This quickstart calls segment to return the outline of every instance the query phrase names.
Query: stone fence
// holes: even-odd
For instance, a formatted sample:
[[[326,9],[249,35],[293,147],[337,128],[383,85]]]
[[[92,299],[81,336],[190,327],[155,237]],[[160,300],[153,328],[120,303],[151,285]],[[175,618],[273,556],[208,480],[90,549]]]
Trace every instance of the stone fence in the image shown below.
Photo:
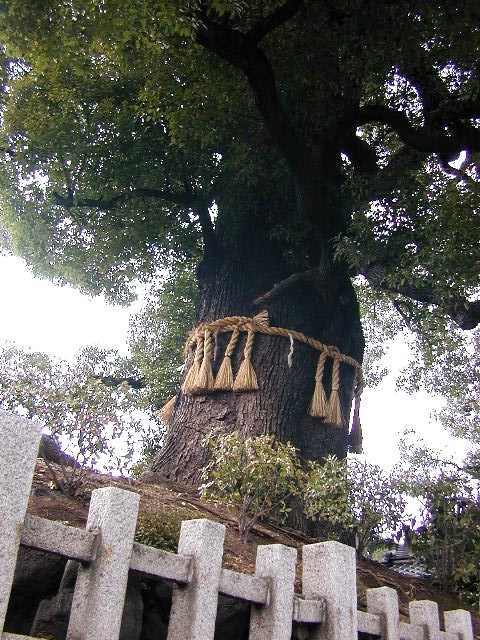
[[[408,623],[400,621],[396,590],[384,587],[367,590],[367,612],[357,610],[355,549],[334,542],[305,545],[302,552],[302,594],[294,594],[297,553],[295,549],[279,544],[258,546],[255,575],[248,575],[221,568],[225,526],[205,519],[186,521],[182,525],[177,555],[133,542],[140,498],[136,493],[113,487],[95,490],[92,494],[86,531],[26,514],[40,437],[36,424],[0,411],[0,466],[2,473],[0,484],[0,499],[2,517],[0,521],[0,638],[4,640],[28,640],[29,636],[14,635],[3,631],[19,545],[51,552],[80,562],[66,640],[118,640],[119,636],[129,569],[174,583],[167,640],[213,640],[219,593],[251,604],[249,640],[290,640],[293,621],[307,624],[310,639],[327,640],[356,640],[359,636],[389,640],[473,640],[470,614],[463,610],[448,611],[444,616],[445,631],[440,630],[438,607],[434,601],[410,602]]]

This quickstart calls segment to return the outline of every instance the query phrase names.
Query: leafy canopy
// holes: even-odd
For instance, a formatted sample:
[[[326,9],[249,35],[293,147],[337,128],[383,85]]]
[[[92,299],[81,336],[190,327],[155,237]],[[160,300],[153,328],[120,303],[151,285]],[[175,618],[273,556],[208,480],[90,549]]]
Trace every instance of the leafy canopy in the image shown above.
[[[311,234],[325,242],[342,233],[342,251],[354,271],[365,272],[374,286],[385,286],[399,295],[414,295],[454,313],[478,282],[477,167],[479,98],[476,30],[464,27],[475,22],[475,10],[470,2],[433,4],[427,1],[382,3],[341,0],[328,4],[299,0],[250,2],[234,1],[97,2],[89,0],[45,0],[27,8],[21,0],[10,0],[2,10],[3,74],[2,112],[3,164],[3,216],[13,249],[28,258],[42,274],[126,299],[129,280],[149,273],[174,254],[189,253],[198,242],[201,227],[205,241],[212,225],[205,207],[217,203],[216,234],[225,242],[252,212],[252,201],[261,206],[270,235],[281,239],[285,252],[295,267],[315,266],[319,251],[307,241]],[[463,150],[467,156],[459,170],[447,163]]]
[[[132,297],[132,281],[148,278],[173,262],[231,254],[232,247],[242,247],[249,228],[262,243],[276,243],[283,257],[285,275],[318,269],[333,258],[333,245],[352,276],[362,274],[369,308],[377,299],[422,334],[419,347],[425,367],[414,371],[414,385],[422,376],[430,387],[426,369],[453,369],[447,353],[455,346],[454,361],[463,361],[454,328],[473,329],[479,322],[478,284],[480,232],[478,221],[480,118],[477,7],[469,0],[457,2],[345,0],[322,3],[311,0],[174,0],[137,2],[112,0],[43,0],[27,7],[22,0],[10,0],[1,8],[2,74],[0,145],[2,152],[0,195],[3,246],[25,257],[41,275],[125,302]],[[472,390],[479,378],[476,365],[458,375],[469,398],[462,413],[475,422],[478,398]],[[478,353],[478,339],[466,349]]]

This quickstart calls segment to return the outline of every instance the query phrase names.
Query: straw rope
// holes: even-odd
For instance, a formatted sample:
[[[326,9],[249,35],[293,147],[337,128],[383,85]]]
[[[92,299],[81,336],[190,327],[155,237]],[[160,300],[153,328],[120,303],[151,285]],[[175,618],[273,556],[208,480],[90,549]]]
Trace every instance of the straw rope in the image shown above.
[[[257,378],[251,361],[255,335],[256,333],[289,338],[292,352],[293,340],[305,344],[320,352],[315,375],[315,388],[309,411],[310,416],[322,419],[335,426],[342,427],[345,422],[340,403],[340,364],[344,363],[354,368],[355,372],[353,421],[349,437],[349,448],[356,453],[360,453],[362,439],[359,415],[360,399],[364,386],[364,380],[361,364],[351,356],[341,353],[336,346],[326,344],[295,330],[269,326],[268,311],[265,310],[253,317],[231,316],[200,324],[188,336],[185,347],[186,359],[195,347],[193,363],[187,373],[182,387],[183,393],[209,393],[215,390],[232,390],[238,392],[258,390]],[[232,332],[221,366],[215,380],[213,375],[211,361],[213,336],[216,344],[217,334]],[[247,333],[242,362],[236,376],[233,376],[231,360],[241,332]],[[328,401],[323,384],[324,370],[327,358],[333,359],[332,370],[331,390]]]
[[[327,345],[313,338],[295,330],[271,326],[265,323],[265,316],[263,311],[261,315],[252,317],[236,316],[231,316],[200,324],[197,328],[190,333],[186,345],[187,352],[197,340],[197,336],[203,334],[206,327],[213,331],[217,330],[221,333],[232,332],[235,328],[240,332],[247,332],[251,331],[268,335],[276,335],[289,338],[290,334],[297,341],[308,345],[321,352],[326,352],[327,356],[333,357],[353,367],[356,371],[363,390],[363,376],[361,364],[352,357],[340,352],[336,346],[332,345]]]

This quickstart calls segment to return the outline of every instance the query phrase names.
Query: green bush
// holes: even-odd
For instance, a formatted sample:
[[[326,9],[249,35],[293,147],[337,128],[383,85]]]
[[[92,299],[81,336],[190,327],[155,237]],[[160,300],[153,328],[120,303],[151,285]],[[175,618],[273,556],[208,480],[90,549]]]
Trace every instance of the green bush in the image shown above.
[[[372,553],[376,547],[385,543],[385,537],[396,533],[401,524],[405,508],[405,501],[400,489],[392,475],[387,475],[379,466],[358,460],[339,460],[332,456],[327,456],[322,463],[310,462],[303,493],[305,504],[305,514],[315,520],[321,520],[336,527],[341,527],[352,532],[355,537],[355,544],[358,556],[362,556],[365,552]]]
[[[209,500],[222,502],[240,510],[238,527],[241,539],[245,542],[251,529],[261,517],[275,515],[284,519],[289,512],[288,499],[299,494],[303,476],[301,465],[293,445],[276,441],[269,435],[245,438],[235,431],[229,434],[211,434],[204,439],[211,452],[211,459],[201,472],[205,482],[201,488],[202,498]]]
[[[145,545],[176,553],[180,534],[181,522],[184,520],[191,520],[199,517],[198,512],[185,508],[171,508],[164,511],[160,514],[153,514],[143,513],[139,515],[135,536],[135,541]]]
[[[296,450],[291,444],[274,441],[271,436],[244,438],[237,431],[229,434],[212,434],[205,439],[212,457],[201,473],[206,483],[200,488],[205,499],[220,501],[239,509],[239,530],[242,540],[246,539],[249,531],[261,517],[274,515],[283,519],[290,511],[289,500],[294,497],[303,501],[305,514],[313,520],[320,520],[333,538],[344,539],[345,532],[349,532],[356,542],[357,553],[361,555],[366,551],[372,551],[376,545],[384,543],[383,537],[394,532],[404,511],[405,502],[392,477],[385,475],[379,467],[363,462],[340,460],[328,455],[322,463],[310,462],[306,471],[302,467]]]

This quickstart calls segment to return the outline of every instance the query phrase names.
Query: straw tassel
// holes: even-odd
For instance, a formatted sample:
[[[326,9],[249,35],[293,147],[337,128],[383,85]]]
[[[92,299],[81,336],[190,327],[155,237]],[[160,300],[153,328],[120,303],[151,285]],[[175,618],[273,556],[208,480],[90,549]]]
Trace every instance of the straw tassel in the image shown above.
[[[213,392],[214,382],[214,378],[212,368],[211,360],[213,343],[211,330],[206,327],[204,335],[203,360],[193,383],[192,391],[197,394]]]
[[[241,364],[234,383],[233,388],[234,391],[245,391],[258,390],[258,384],[256,375],[251,362],[251,356],[253,348],[254,336],[254,331],[249,329],[244,352],[244,359]]]
[[[315,376],[315,387],[314,392],[309,410],[309,414],[313,417],[324,419],[327,415],[327,400],[323,384],[323,378],[324,368],[327,357],[327,351],[325,350],[320,353]]]
[[[214,385],[214,390],[220,390],[229,391],[233,389],[234,380],[231,361],[231,357],[233,353],[239,337],[239,331],[237,327],[232,331],[232,335],[226,349],[224,358],[216,377]]]
[[[339,394],[340,382],[340,358],[333,356],[332,381],[332,387],[330,396],[328,401],[326,421],[336,427],[342,427],[343,423],[343,418],[342,414]]]
[[[182,388],[183,393],[188,394],[192,394],[196,385],[196,381],[200,370],[201,362],[203,358],[204,342],[204,337],[200,335],[197,338],[197,346],[193,363],[186,375],[183,383]]]
[[[363,385],[361,379],[356,388],[354,402],[354,409],[351,430],[349,436],[349,448],[352,453],[357,454],[363,454],[363,437],[360,419],[360,408],[361,394],[363,390]]]
[[[168,423],[171,417],[177,397],[177,394],[169,399],[165,405],[158,411],[159,415],[162,421],[166,424]]]

